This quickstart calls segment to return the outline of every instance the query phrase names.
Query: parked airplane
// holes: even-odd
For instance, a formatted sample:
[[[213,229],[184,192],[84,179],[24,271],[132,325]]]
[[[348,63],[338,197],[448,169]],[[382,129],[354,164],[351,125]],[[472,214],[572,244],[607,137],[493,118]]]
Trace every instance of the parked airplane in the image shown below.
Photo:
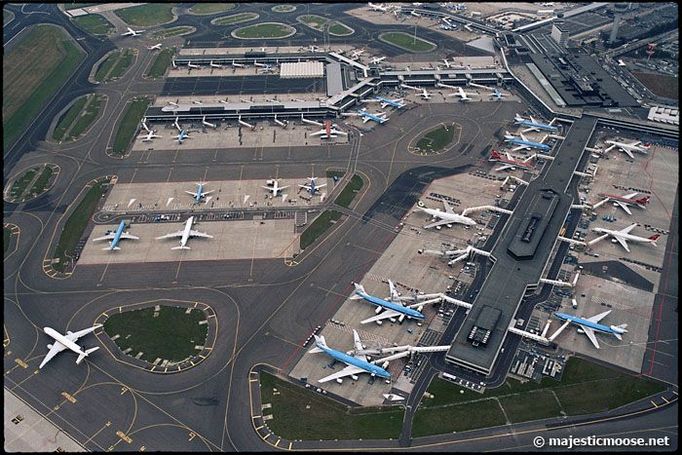
[[[542,123],[537,121],[531,116],[529,116],[529,119],[525,119],[518,114],[515,115],[514,124],[517,125],[527,127],[523,132],[536,131],[546,131],[554,133],[558,131],[558,127],[553,125],[557,118],[555,118],[548,124]]]
[[[125,220],[122,220],[117,227],[116,231],[111,232],[107,232],[104,236],[93,239],[93,241],[111,240],[110,245],[107,247],[103,248],[103,250],[110,250],[108,251],[121,250],[118,246],[119,240],[124,239],[139,240],[139,237],[134,236],[123,230],[126,228],[126,224]]]
[[[439,220],[424,226],[425,229],[435,227],[439,230],[442,225],[448,225],[449,228],[452,223],[462,224],[472,226],[477,224],[474,220],[466,216],[455,213],[449,204],[443,199],[444,210],[427,208],[423,207],[418,207],[418,209],[432,216],[434,220],[438,218]]]
[[[400,109],[406,106],[406,104],[402,98],[390,99],[378,96],[369,101],[377,101],[381,103],[381,108],[384,108],[388,106],[392,107],[396,109]]]
[[[476,94],[474,93],[469,93],[464,91],[461,87],[457,87],[457,92],[452,94],[447,95],[450,96],[458,96],[460,97],[460,101],[465,102],[470,101],[473,99],[469,97],[472,96],[476,96]]]
[[[368,5],[373,11],[387,12],[389,8],[380,4],[374,4],[370,2]]]
[[[373,114],[364,109],[363,109],[358,112],[363,119],[363,124],[371,120],[380,124],[385,123],[388,119],[385,113],[381,112]]]
[[[613,237],[612,242],[615,243],[619,243],[629,254],[630,250],[626,241],[631,241],[637,243],[649,243],[657,246],[656,241],[660,236],[660,234],[653,235],[647,238],[633,235],[629,233],[639,224],[634,223],[629,226],[620,230],[611,230],[604,228],[593,228],[593,232],[601,233],[602,235],[588,242],[588,245],[592,245],[604,239],[609,236]]]
[[[197,190],[193,192],[188,190],[184,191],[187,193],[193,196],[194,199],[197,204],[201,202],[204,197],[209,194],[214,192],[216,190],[207,191],[203,191],[204,187],[204,183],[197,183],[196,186],[197,186]]]
[[[430,93],[428,92],[426,88],[423,88],[420,94],[421,97],[426,100],[430,99],[431,97]]]
[[[604,142],[611,145],[604,150],[604,154],[616,147],[620,150],[627,154],[631,159],[634,159],[634,156],[632,152],[637,152],[647,154],[650,145],[645,145],[640,141],[636,141],[630,144],[626,143],[619,142],[611,140],[608,140]]]
[[[270,180],[266,180],[266,186],[261,186],[266,189],[272,193],[273,197],[277,196],[279,191],[284,190],[282,189],[290,187],[288,186],[278,186],[278,180],[276,179],[272,179]]]
[[[609,201],[613,201],[613,205],[621,208],[630,215],[633,215],[629,207],[631,205],[644,209],[650,200],[650,196],[645,196],[635,199],[635,197],[640,193],[634,192],[623,196],[604,193],[599,193],[600,197],[605,198],[598,202],[592,205],[593,209],[597,208]]]
[[[129,35],[133,37],[141,35],[145,30],[141,30],[137,31],[134,30],[129,27],[127,27],[127,29],[128,31],[122,34],[122,36],[126,36]]]
[[[444,63],[447,68],[450,68],[451,64],[448,60],[444,58],[445,59],[442,59]]]
[[[83,336],[94,331],[102,326],[102,324],[97,324],[89,328],[76,332],[67,331],[66,335],[61,334],[55,330],[49,327],[44,327],[44,332],[55,340],[53,343],[47,345],[49,351],[39,366],[39,370],[57,354],[62,351],[69,349],[79,355],[75,364],[80,364],[85,357],[99,349],[99,347],[94,347],[83,351],[76,341]]]
[[[351,52],[351,54],[350,58],[353,60],[355,60],[359,58],[365,51],[366,50],[363,49],[359,50],[355,50]]]
[[[357,373],[368,373],[373,377],[377,376],[386,379],[391,379],[391,374],[383,368],[378,365],[379,363],[386,364],[389,362],[384,359],[379,359],[369,362],[367,358],[364,354],[357,354],[353,356],[331,348],[327,346],[324,336],[320,336],[314,335],[316,347],[310,350],[309,353],[316,353],[323,352],[336,361],[344,362],[347,366],[344,369],[318,380],[319,383],[335,380],[339,383],[342,383],[342,378],[350,376],[354,380],[358,379]],[[353,332],[355,349],[358,350],[364,349],[361,340],[355,329]],[[388,357],[395,357],[393,355]]]
[[[539,142],[531,141],[526,138],[523,133],[520,133],[520,138],[511,134],[511,133],[505,131],[504,141],[517,146],[516,148],[512,149],[512,151],[516,151],[524,149],[538,149],[543,151],[547,151],[550,149],[550,145],[544,144],[544,142],[549,135],[545,135]]]
[[[555,317],[566,322],[552,335],[552,339],[556,337],[566,326],[572,323],[579,326],[578,331],[585,334],[596,348],[600,348],[599,344],[595,335],[595,331],[602,333],[611,334],[619,340],[622,340],[622,334],[626,333],[627,324],[613,325],[606,325],[598,323],[612,311],[610,310],[604,312],[589,318],[584,318],[564,313],[558,312],[553,313]]]
[[[141,140],[144,142],[148,142],[152,140],[154,138],[159,138],[162,136],[155,135],[153,130],[149,129],[147,125],[146,124],[146,118],[144,118],[141,123],[143,127],[147,132],[147,135]]]
[[[340,135],[348,136],[348,133],[339,130],[336,124],[332,124],[331,120],[325,120],[323,125],[323,129],[319,131],[310,134],[309,136],[312,137],[319,136],[323,139],[328,139],[337,137],[340,133]]]
[[[300,184],[299,183],[299,187],[303,188],[313,196],[318,192],[320,188],[321,188],[327,185],[325,184],[317,185],[316,181],[318,177],[308,177],[309,183],[304,185]]]
[[[189,249],[191,248],[185,245],[190,237],[194,237],[213,238],[211,235],[197,231],[192,229],[192,225],[194,221],[194,216],[191,216],[186,220],[184,229],[179,231],[161,236],[156,238],[158,240],[168,238],[172,238],[181,237],[179,246],[173,247],[172,246],[171,250],[185,249]]]
[[[505,96],[503,92],[502,92],[496,88],[495,88],[493,92],[490,96],[494,98],[495,98],[496,101],[499,101]]]
[[[535,155],[532,155],[524,160],[515,159],[506,151],[504,156],[495,150],[492,151],[488,161],[504,163],[504,165],[500,167],[495,169],[495,171],[500,171],[509,169],[514,170],[518,168],[526,170],[530,170],[532,167],[531,161],[535,158]]]
[[[371,64],[375,64],[374,65],[378,64],[387,58],[386,56],[381,56],[383,57],[373,57],[371,60]]]
[[[416,296],[416,301],[423,297],[424,301],[405,306],[401,300],[407,300],[411,297],[401,297],[398,293],[393,282],[389,280],[390,297],[387,299],[382,299],[368,294],[362,285],[357,283],[353,283],[355,289],[354,294],[349,298],[352,300],[364,300],[376,306],[378,315],[362,320],[361,324],[375,322],[381,326],[383,320],[388,319],[392,322],[399,321],[401,324],[405,318],[413,319],[421,321],[426,318],[421,312],[424,305],[442,300],[439,294]]]
[[[179,144],[182,144],[183,143],[185,139],[191,139],[191,138],[186,130],[182,129],[182,131],[181,129],[176,137],[176,141],[177,140]]]
[[[147,48],[149,50],[160,50],[162,46],[162,43],[159,43],[157,44]]]
[[[206,121],[206,116],[204,115],[202,119],[202,125],[214,128],[217,128],[217,125],[213,123]]]

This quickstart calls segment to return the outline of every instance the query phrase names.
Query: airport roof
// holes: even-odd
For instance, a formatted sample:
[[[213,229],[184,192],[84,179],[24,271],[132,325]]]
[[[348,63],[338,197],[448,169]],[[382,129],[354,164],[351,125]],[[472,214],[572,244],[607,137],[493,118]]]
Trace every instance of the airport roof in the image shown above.
[[[285,62],[280,64],[280,77],[285,79],[290,78],[306,78],[323,77],[324,73],[324,64],[320,61],[304,61],[302,62]]]

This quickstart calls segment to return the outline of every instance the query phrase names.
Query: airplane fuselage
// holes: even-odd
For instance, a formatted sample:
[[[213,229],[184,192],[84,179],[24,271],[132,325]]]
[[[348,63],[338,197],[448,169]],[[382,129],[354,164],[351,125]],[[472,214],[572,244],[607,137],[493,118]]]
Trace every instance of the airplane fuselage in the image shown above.
[[[581,326],[587,327],[595,331],[603,333],[612,334],[616,334],[621,335],[624,331],[624,330],[601,324],[600,323],[596,323],[580,317],[564,313],[559,312],[555,312],[554,316],[561,320],[568,321],[574,324]]]
[[[514,145],[525,146],[530,148],[537,149],[547,151],[551,148],[547,145],[542,143],[532,141],[528,141],[524,140],[514,137],[510,136],[506,136],[505,141],[509,143]]]
[[[545,124],[533,122],[529,120],[523,120],[519,122],[515,122],[515,124],[521,126],[535,129],[543,131],[553,132],[557,132],[559,130],[556,126]]]
[[[381,307],[392,310],[401,314],[403,314],[411,318],[419,320],[424,320],[425,316],[420,312],[414,309],[405,307],[405,306],[388,301],[368,294],[360,292],[355,293],[364,300]]]
[[[390,380],[391,375],[388,371],[374,364],[349,355],[339,351],[326,347],[320,347],[325,353],[334,359],[349,365],[355,366],[364,370],[373,375]]]
[[[120,223],[111,242],[110,247],[112,250],[117,246],[119,242],[126,225],[125,221],[124,220],[120,222]]]
[[[69,349],[77,353],[82,355],[84,353],[79,345],[72,341],[71,341],[61,334],[55,330],[49,327],[44,327],[44,332],[55,340]]]
[[[458,214],[445,212],[438,209],[421,208],[421,210],[433,217],[448,221],[455,223],[473,226],[477,224],[474,220],[466,216]]]
[[[186,244],[189,238],[191,229],[192,227],[193,220],[193,216],[187,219],[180,242],[180,244],[183,248]]]
[[[644,237],[637,236],[627,233],[597,227],[592,229],[595,232],[603,234],[607,234],[611,235],[615,237],[619,237],[627,241],[631,241],[637,243],[652,243],[651,239]]]

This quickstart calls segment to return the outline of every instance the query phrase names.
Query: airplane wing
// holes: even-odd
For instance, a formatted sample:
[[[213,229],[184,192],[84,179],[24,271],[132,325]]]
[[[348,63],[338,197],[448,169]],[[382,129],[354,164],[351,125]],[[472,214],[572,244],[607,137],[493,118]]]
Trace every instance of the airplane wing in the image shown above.
[[[389,286],[390,296],[390,300],[395,302],[399,302],[401,300],[399,295],[392,280],[388,280]]]
[[[625,250],[626,250],[629,254],[630,250],[627,244],[626,240],[619,236],[615,235],[613,237],[618,241]]]
[[[592,317],[585,319],[587,320],[594,323],[597,323],[602,319],[609,314],[610,314],[611,310],[608,310],[604,312],[596,315]]]
[[[212,190],[208,191],[202,192],[202,196],[204,196],[212,193],[216,191],[215,190]]]
[[[529,115],[529,118],[532,123],[537,123],[533,117]]]
[[[422,228],[427,229],[434,227],[453,223],[453,221],[449,220],[440,220],[427,225],[426,225]]]
[[[361,321],[361,324],[365,324],[392,318],[398,318],[403,314],[393,310],[387,309],[378,315],[371,317]]]
[[[512,152],[518,151],[529,148],[530,147],[523,145],[521,145],[511,150],[514,151]]]
[[[367,372],[367,371],[361,368],[351,365],[349,365],[340,371],[325,377],[317,382],[322,383],[353,375],[360,373]]]
[[[102,326],[98,324],[98,325],[93,326],[76,332],[67,332],[66,336],[65,337],[71,341],[75,342],[81,337],[92,332],[98,328]]]
[[[120,238],[123,239],[139,240],[139,237],[131,235],[126,232],[125,232],[121,234]]]
[[[624,210],[627,214],[632,215],[632,213],[627,204],[617,200],[613,201]]]
[[[608,237],[610,235],[608,234],[604,234],[588,242],[588,245],[592,245]]]
[[[598,349],[600,348],[598,341],[594,332],[592,329],[587,327],[581,326],[582,329],[594,346]]]
[[[596,208],[598,208],[599,207],[610,200],[609,196],[608,198],[607,196],[606,198],[596,203],[591,207]]]
[[[192,192],[187,190],[185,192],[188,194],[193,195],[191,196],[196,197],[197,195],[197,193],[196,192]]]
[[[495,171],[502,171],[508,169],[510,169],[514,167],[513,165],[509,165],[507,164],[495,169]]]
[[[633,153],[629,150],[625,148],[621,148],[621,150],[625,153],[632,159],[634,159],[634,157]]]
[[[354,339],[354,343],[355,349],[360,352],[363,348],[361,340],[357,332],[358,331],[353,330]],[[358,356],[356,357],[361,358],[365,360],[364,356]]]
[[[615,144],[611,145],[604,150],[604,153],[606,153],[613,149],[613,148],[617,146]]]
[[[634,223],[629,226],[617,232],[624,234],[627,234],[631,232],[637,225],[637,223]]]
[[[190,236],[197,237],[209,238],[213,238],[213,236],[199,231],[191,230],[190,231]]]
[[[524,133],[526,133],[531,131],[535,131],[537,129],[533,127],[530,127],[521,131]]]
[[[310,137],[313,137],[321,135],[326,133],[325,129],[317,132],[309,134]]]
[[[637,146],[641,144],[641,141],[636,141],[633,143],[628,145],[633,146]]]
[[[639,194],[638,192],[635,192],[622,196],[622,198],[627,199],[632,199]]]
[[[523,141],[527,141],[527,139],[523,133],[520,133],[520,136]]]
[[[183,230],[167,234],[156,238],[157,240],[162,239],[169,238],[182,237],[184,233],[184,230]]]
[[[368,117],[363,117],[363,123],[365,123],[369,121],[371,119]]]
[[[317,185],[315,186],[317,190],[318,189],[326,186],[328,184],[320,184],[322,185]]]
[[[107,234],[104,236],[93,239],[93,241],[110,240],[111,240],[115,237],[115,233],[113,232],[109,232],[111,233]]]
[[[54,340],[50,349],[39,366],[39,369],[43,367],[50,360],[51,360],[56,354],[68,348],[55,340]]]
[[[444,208],[447,213],[454,213],[453,209],[451,207],[447,202],[445,199],[442,199]]]

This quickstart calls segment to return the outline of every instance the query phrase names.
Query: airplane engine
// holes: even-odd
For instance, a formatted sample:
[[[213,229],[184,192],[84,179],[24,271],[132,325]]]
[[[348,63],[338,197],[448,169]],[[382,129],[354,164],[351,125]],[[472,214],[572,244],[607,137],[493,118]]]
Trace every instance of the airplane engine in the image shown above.
[[[398,319],[399,323],[402,323],[404,320],[406,316],[405,314],[401,314]]]
[[[585,333],[583,329],[579,328],[577,330],[578,333],[583,334]]]
[[[375,314],[379,314],[382,310],[383,308],[381,306],[377,306],[376,311],[375,309]]]
[[[343,379],[341,378],[336,378],[336,382],[339,384],[342,384],[343,383]]]
[[[445,227],[452,228],[453,225],[450,223],[449,223],[445,225],[447,226]]]
[[[387,361],[383,362],[382,367],[382,368],[386,369],[388,367],[389,363],[390,362]]]
[[[47,344],[47,348],[50,349],[51,349],[53,345],[51,344]]]
[[[611,243],[615,244],[618,243],[617,239],[611,239]]]
[[[359,377],[356,375],[352,375],[350,376],[352,380],[357,381],[358,381]]]
[[[378,320],[374,322],[378,323],[376,324],[378,325],[382,325],[383,321],[379,320]]]
[[[396,318],[389,318],[389,320],[393,323],[397,322],[396,321]]]

